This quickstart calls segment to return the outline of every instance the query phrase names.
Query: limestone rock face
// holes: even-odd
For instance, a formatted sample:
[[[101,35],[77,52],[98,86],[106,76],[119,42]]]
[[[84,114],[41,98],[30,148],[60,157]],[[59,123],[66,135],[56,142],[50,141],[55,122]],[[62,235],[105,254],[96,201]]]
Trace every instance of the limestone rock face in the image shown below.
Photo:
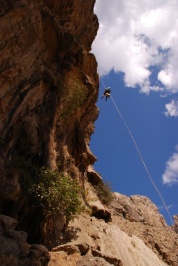
[[[55,167],[56,159],[60,159],[65,167],[71,155],[77,166],[81,163],[81,156],[86,157],[86,164],[95,161],[95,157],[90,154],[88,159],[86,152],[90,153],[88,146],[89,137],[93,131],[93,127],[92,123],[96,119],[98,111],[95,105],[98,92],[97,88],[98,84],[98,78],[96,68],[97,64],[93,55],[89,53],[94,38],[98,28],[98,22],[96,17],[93,13],[94,0],[88,2],[76,0],[74,1],[62,1],[44,0],[38,1],[12,0],[10,4],[6,4],[1,1],[1,10],[0,23],[1,27],[0,44],[0,82],[1,86],[0,91],[0,109],[1,117],[0,130],[1,134],[0,145],[2,162],[9,159],[17,152],[24,156],[34,157],[42,163]],[[62,158],[58,158],[57,152],[60,153]]]
[[[55,169],[60,165],[59,171],[67,171],[73,178],[77,178],[82,184],[86,175],[88,166],[94,163],[96,159],[90,150],[89,145],[90,137],[94,129],[94,122],[99,114],[96,105],[98,93],[98,84],[97,65],[94,55],[90,53],[92,43],[96,35],[98,27],[97,16],[93,13],[94,1],[66,0],[59,1],[53,0],[13,0],[11,1],[0,1],[0,167],[1,171],[0,192],[0,209],[3,214],[12,216],[18,219],[18,228],[27,231],[31,242],[42,239],[46,239],[46,245],[55,237],[55,232],[51,221],[42,221],[38,211],[32,207],[20,184],[20,174],[15,167],[10,169],[8,165],[19,156],[26,160],[30,160],[40,167],[43,166]],[[61,228],[65,225],[61,219]]]
[[[113,223],[117,225],[122,230],[130,236],[134,235],[143,240],[146,245],[150,248],[163,260],[169,265],[178,266],[178,236],[175,232],[173,228],[167,225],[162,215],[158,211],[157,207],[151,202],[151,200],[144,196],[139,196],[137,195],[129,197],[115,192],[115,198],[111,204],[111,210],[110,208]]]
[[[174,224],[173,228],[177,234],[178,232],[178,215],[174,215],[176,216],[173,216],[174,220]]]
[[[137,195],[129,197],[118,193],[114,193],[114,199],[107,208],[110,213],[111,217],[110,221],[105,221],[104,217],[99,218],[85,214],[77,218],[69,224],[68,232],[71,237],[67,239],[67,243],[56,247],[52,249],[51,256],[52,258],[58,255],[58,259],[68,255],[72,259],[74,252],[75,254],[75,264],[68,264],[64,258],[64,265],[92,265],[100,265],[147,266],[164,266],[169,265],[174,266],[178,266],[178,237],[174,229],[167,225],[161,214],[159,214],[157,207],[146,197]],[[102,261],[95,261],[102,258]],[[50,260],[49,265],[53,265]]]
[[[120,229],[118,225],[117,225],[112,222],[107,223],[94,217],[90,217],[86,215],[80,217],[70,224],[71,228],[76,229],[76,235],[66,245],[62,245],[52,249],[51,255],[52,261],[49,262],[49,266],[53,265],[52,262],[55,256],[64,258],[64,254],[69,256],[69,260],[75,257],[75,264],[67,264],[67,260],[65,260],[64,265],[78,265],[82,266],[87,265],[105,265],[126,266],[130,265],[135,266],[163,266],[170,265],[164,262],[154,253],[152,249],[145,245],[143,241],[134,235],[130,236]],[[83,245],[87,247],[83,254],[78,247]],[[75,250],[75,253],[71,252]]]
[[[166,223],[163,217],[159,212],[158,209],[154,203],[148,198],[144,196],[136,195],[130,197],[123,195],[119,193],[115,193],[115,199],[112,203],[112,205],[116,211],[129,221],[141,222],[146,225],[158,227],[162,227],[166,226]]]
[[[1,241],[0,250],[0,265],[6,266],[10,265],[15,266],[27,265],[25,266],[38,265],[47,265],[48,261],[50,260],[50,256],[48,251],[44,246],[40,245],[34,245],[30,246],[26,241],[27,237],[27,233],[23,231],[16,231],[15,229],[17,226],[17,221],[7,216],[1,215],[0,216],[0,243]]]

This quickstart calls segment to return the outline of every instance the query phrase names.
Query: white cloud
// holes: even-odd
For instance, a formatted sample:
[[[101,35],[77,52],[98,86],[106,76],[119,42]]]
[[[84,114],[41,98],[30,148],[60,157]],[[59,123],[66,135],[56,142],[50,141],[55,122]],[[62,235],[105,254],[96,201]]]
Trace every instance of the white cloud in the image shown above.
[[[171,184],[169,185],[173,184],[178,183],[178,147],[175,148],[177,148],[177,152],[173,153],[173,154],[168,160],[166,163],[166,168],[164,174],[162,176],[163,184]]]
[[[166,116],[172,116],[177,117],[178,115],[178,101],[174,100],[171,101],[171,102],[165,105],[165,107],[167,111],[165,113]]]
[[[102,75],[108,74],[113,68],[115,72],[120,72],[124,73],[124,80],[127,86],[134,87],[139,85],[142,92],[147,93],[151,91],[163,91],[163,88],[170,93],[174,93],[178,92],[178,63],[178,15],[177,17],[178,4],[177,0],[119,0],[96,0],[95,11],[99,19],[100,27],[96,38],[93,44],[93,52],[96,56],[99,66],[98,70],[101,76]],[[157,66],[159,70],[158,73],[157,80],[162,83],[162,86],[155,85],[151,86],[150,81],[150,75],[153,73],[150,67]]]

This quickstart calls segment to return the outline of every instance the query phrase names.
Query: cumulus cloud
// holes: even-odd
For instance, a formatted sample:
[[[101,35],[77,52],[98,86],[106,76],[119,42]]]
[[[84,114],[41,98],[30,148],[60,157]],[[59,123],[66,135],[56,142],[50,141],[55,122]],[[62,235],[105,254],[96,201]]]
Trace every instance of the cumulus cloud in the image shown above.
[[[100,27],[96,38],[93,44],[93,52],[96,56],[99,66],[98,70],[101,76],[107,74],[113,69],[116,72],[120,72],[124,73],[124,79],[126,86],[131,87],[140,86],[141,91],[148,94],[151,91],[166,91],[170,93],[174,93],[178,92],[178,45],[178,15],[177,17],[178,4],[177,0],[119,0],[96,0],[95,11],[99,19]],[[157,67],[157,79],[154,85],[150,81],[153,67]]]
[[[178,117],[178,101],[174,100],[171,101],[171,102],[165,105],[165,107],[167,111],[165,113],[166,116],[171,116]]]
[[[178,183],[178,146],[177,144],[177,148],[176,146],[177,151],[170,157],[166,163],[166,168],[164,174],[162,176],[163,184],[171,184],[169,185],[173,184]]]

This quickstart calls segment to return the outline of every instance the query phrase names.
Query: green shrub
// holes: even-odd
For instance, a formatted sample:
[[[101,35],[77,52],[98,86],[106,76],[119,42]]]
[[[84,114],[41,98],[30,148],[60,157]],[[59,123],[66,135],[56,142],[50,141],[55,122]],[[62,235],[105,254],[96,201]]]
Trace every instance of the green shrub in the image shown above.
[[[39,172],[39,181],[31,187],[30,191],[34,196],[37,201],[37,204],[39,204],[43,207],[45,214],[59,212],[65,216],[67,223],[71,220],[78,214],[82,211],[81,194],[81,189],[77,181],[72,179],[68,174],[64,173],[60,173],[56,171],[42,167]]]
[[[16,157],[16,159],[11,162],[11,166],[21,170],[21,178],[20,182],[22,186],[29,195],[34,207],[35,206],[41,206],[45,215],[51,215],[57,212],[65,216],[67,223],[83,210],[82,205],[81,196],[82,198],[82,190],[77,181],[73,179],[66,173],[60,173],[56,170],[46,169],[48,168],[42,167],[40,168],[36,165],[27,160],[22,157]]]
[[[100,182],[99,184],[94,186],[94,187],[96,191],[98,196],[102,203],[108,205],[113,199],[113,193],[110,185],[107,181],[106,183],[104,182]]]

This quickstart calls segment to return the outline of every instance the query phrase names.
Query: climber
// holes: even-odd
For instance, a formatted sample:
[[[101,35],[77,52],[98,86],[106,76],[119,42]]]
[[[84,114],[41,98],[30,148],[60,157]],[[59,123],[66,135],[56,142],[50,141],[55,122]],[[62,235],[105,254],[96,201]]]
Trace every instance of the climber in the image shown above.
[[[105,95],[105,101],[107,101],[107,100],[110,96],[111,90],[109,86],[108,88],[106,88],[101,98],[102,99]]]

